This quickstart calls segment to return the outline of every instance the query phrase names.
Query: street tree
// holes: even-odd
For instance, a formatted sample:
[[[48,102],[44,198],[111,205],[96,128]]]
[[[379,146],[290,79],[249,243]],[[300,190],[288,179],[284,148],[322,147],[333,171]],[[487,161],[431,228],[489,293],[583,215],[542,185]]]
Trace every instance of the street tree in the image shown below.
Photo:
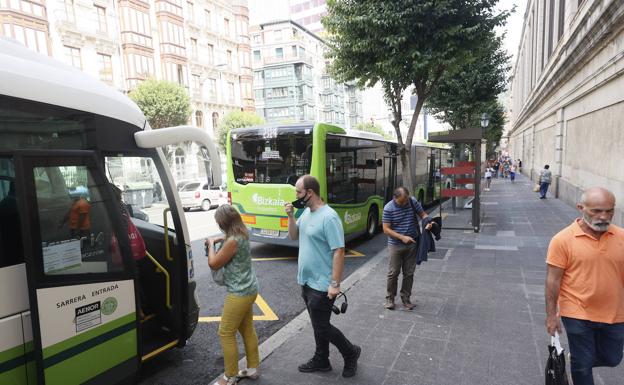
[[[182,125],[187,123],[191,112],[190,101],[189,95],[185,88],[176,83],[152,79],[149,79],[142,82],[134,89],[130,92],[129,97],[136,102],[139,107],[146,117],[150,125],[154,129]]]
[[[447,123],[454,129],[465,129],[473,127],[480,127],[480,121],[482,113],[487,113],[490,117],[485,137],[487,141],[487,156],[492,155],[496,144],[500,139],[505,123],[504,108],[498,100],[498,96],[507,90],[507,75],[510,69],[510,57],[504,48],[503,42],[504,36],[498,36],[492,31],[475,53],[475,59],[463,66],[457,68],[453,71],[447,71],[440,79],[436,91],[427,99],[425,107],[436,119]]]
[[[425,101],[435,92],[441,77],[446,73],[475,60],[474,52],[493,29],[504,23],[509,13],[505,11],[499,12],[494,8],[498,0],[450,0],[444,1],[422,0],[327,0],[328,16],[322,20],[328,35],[330,70],[339,81],[356,81],[360,87],[371,87],[380,82],[393,116],[392,124],[396,132],[405,186],[413,187],[410,169],[410,152],[417,120]],[[401,98],[408,88],[418,97],[406,137],[401,136],[400,127],[402,116]]]
[[[507,75],[510,68],[510,58],[503,46],[503,38],[491,32],[488,37],[475,52],[475,59],[452,71],[447,71],[440,79],[437,86],[436,92],[432,93],[426,101],[426,108],[436,119],[446,122],[454,129],[464,129],[480,126],[479,122],[481,114],[492,108],[496,103],[498,96],[506,90],[507,84]]]
[[[220,122],[218,126],[217,140],[221,149],[225,152],[228,132],[232,129],[264,124],[265,120],[261,117],[251,112],[234,110],[227,113]]]
[[[356,125],[355,129],[361,131],[369,132],[381,135],[382,136],[387,139],[390,139],[390,135],[383,131],[382,127],[379,124],[371,122],[367,122],[365,123],[360,123]]]
[[[497,99],[489,105],[485,107],[485,112],[489,114],[489,124],[484,136],[486,140],[486,155],[488,159],[495,155],[496,147],[500,142],[503,132],[504,127],[507,121],[505,110],[505,108],[501,102]]]

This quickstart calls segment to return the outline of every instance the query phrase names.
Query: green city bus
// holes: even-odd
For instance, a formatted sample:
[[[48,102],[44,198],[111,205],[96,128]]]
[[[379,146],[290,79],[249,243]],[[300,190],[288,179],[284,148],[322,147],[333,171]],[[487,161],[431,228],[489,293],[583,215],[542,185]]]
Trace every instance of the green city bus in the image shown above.
[[[16,42],[0,39],[0,384],[22,385],[31,384],[61,385],[134,383],[143,362],[171,348],[184,346],[196,327],[199,313],[190,241],[180,199],[161,146],[194,140],[206,148],[212,159],[218,159],[216,148],[206,133],[198,128],[177,127],[152,130],[137,105],[119,91],[73,68],[30,50]],[[130,238],[138,239],[137,231],[141,235],[147,252],[133,258]],[[123,204],[132,207],[122,214],[122,204],[115,195],[113,184],[123,189]],[[220,182],[219,162],[213,162],[215,184]],[[138,229],[129,234],[130,221]],[[153,194],[156,182],[162,194]]]
[[[347,240],[360,236],[373,237],[379,228],[384,205],[392,198],[393,189],[402,185],[402,174],[398,159],[396,142],[386,140],[380,135],[361,131],[347,130],[337,126],[323,123],[301,123],[297,124],[273,124],[231,130],[227,140],[227,184],[230,203],[238,210],[249,229],[253,241],[273,244],[295,246],[296,242],[287,238],[287,218],[284,211],[284,203],[295,200],[295,182],[301,175],[310,174],[319,179],[321,198],[335,209],[341,219]],[[412,147],[413,192],[415,196],[426,205],[438,200],[440,188],[436,185],[444,176],[439,174],[442,158],[447,156],[447,150],[420,143]],[[300,215],[303,210],[298,210],[295,215]]]

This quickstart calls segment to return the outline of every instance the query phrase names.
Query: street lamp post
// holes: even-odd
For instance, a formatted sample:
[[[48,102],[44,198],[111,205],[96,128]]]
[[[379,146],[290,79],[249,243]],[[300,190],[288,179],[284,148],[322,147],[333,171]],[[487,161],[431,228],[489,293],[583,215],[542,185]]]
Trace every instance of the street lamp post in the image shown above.
[[[487,113],[483,113],[481,116],[481,127],[484,129],[486,129],[489,124],[489,118],[490,118],[488,114]]]
[[[486,128],[489,124],[489,115],[486,113],[482,113],[480,122],[482,129],[481,137],[482,139],[475,142],[475,183],[474,198],[472,208],[472,221],[474,232],[480,232],[480,198],[481,164],[482,160],[481,159],[482,143]]]

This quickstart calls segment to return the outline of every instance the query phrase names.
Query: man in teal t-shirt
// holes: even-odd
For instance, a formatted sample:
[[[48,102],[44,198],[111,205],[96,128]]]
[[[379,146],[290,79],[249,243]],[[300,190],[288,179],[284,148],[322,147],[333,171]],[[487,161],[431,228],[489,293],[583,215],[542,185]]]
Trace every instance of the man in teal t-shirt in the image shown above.
[[[319,182],[311,175],[304,175],[298,179],[295,185],[297,200],[292,203],[285,203],[285,210],[289,219],[288,224],[289,238],[299,241],[298,275],[297,279],[302,288],[302,295],[308,311],[314,331],[316,346],[315,355],[307,362],[298,366],[300,372],[328,371],[333,370],[329,361],[329,342],[337,347],[344,359],[343,377],[353,377],[357,370],[357,362],[362,348],[351,343],[342,332],[330,323],[331,309],[336,297],[340,292],[340,283],[344,266],[344,234],[341,221],[336,212],[321,199]],[[294,208],[306,208],[297,221],[294,216]]]

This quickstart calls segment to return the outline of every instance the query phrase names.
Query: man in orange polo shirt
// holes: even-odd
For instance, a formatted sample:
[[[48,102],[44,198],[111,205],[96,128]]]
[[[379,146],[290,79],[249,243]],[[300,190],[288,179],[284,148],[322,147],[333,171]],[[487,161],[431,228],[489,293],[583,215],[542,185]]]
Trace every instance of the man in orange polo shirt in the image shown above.
[[[592,368],[602,366],[616,367],[621,361],[624,347],[624,229],[610,223],[614,215],[615,195],[604,188],[594,187],[585,191],[581,198],[581,202],[576,205],[582,216],[553,237],[548,249],[547,260],[547,274],[545,294],[546,304],[546,327],[549,334],[554,335],[555,331],[561,332],[560,316],[565,327],[568,338],[571,357],[571,372],[574,385],[594,385]]]
[[[71,237],[81,238],[89,235],[91,225],[90,222],[90,214],[89,214],[91,206],[89,202],[82,195],[75,200],[59,225],[59,228],[63,226],[66,222],[69,222],[70,234]]]

